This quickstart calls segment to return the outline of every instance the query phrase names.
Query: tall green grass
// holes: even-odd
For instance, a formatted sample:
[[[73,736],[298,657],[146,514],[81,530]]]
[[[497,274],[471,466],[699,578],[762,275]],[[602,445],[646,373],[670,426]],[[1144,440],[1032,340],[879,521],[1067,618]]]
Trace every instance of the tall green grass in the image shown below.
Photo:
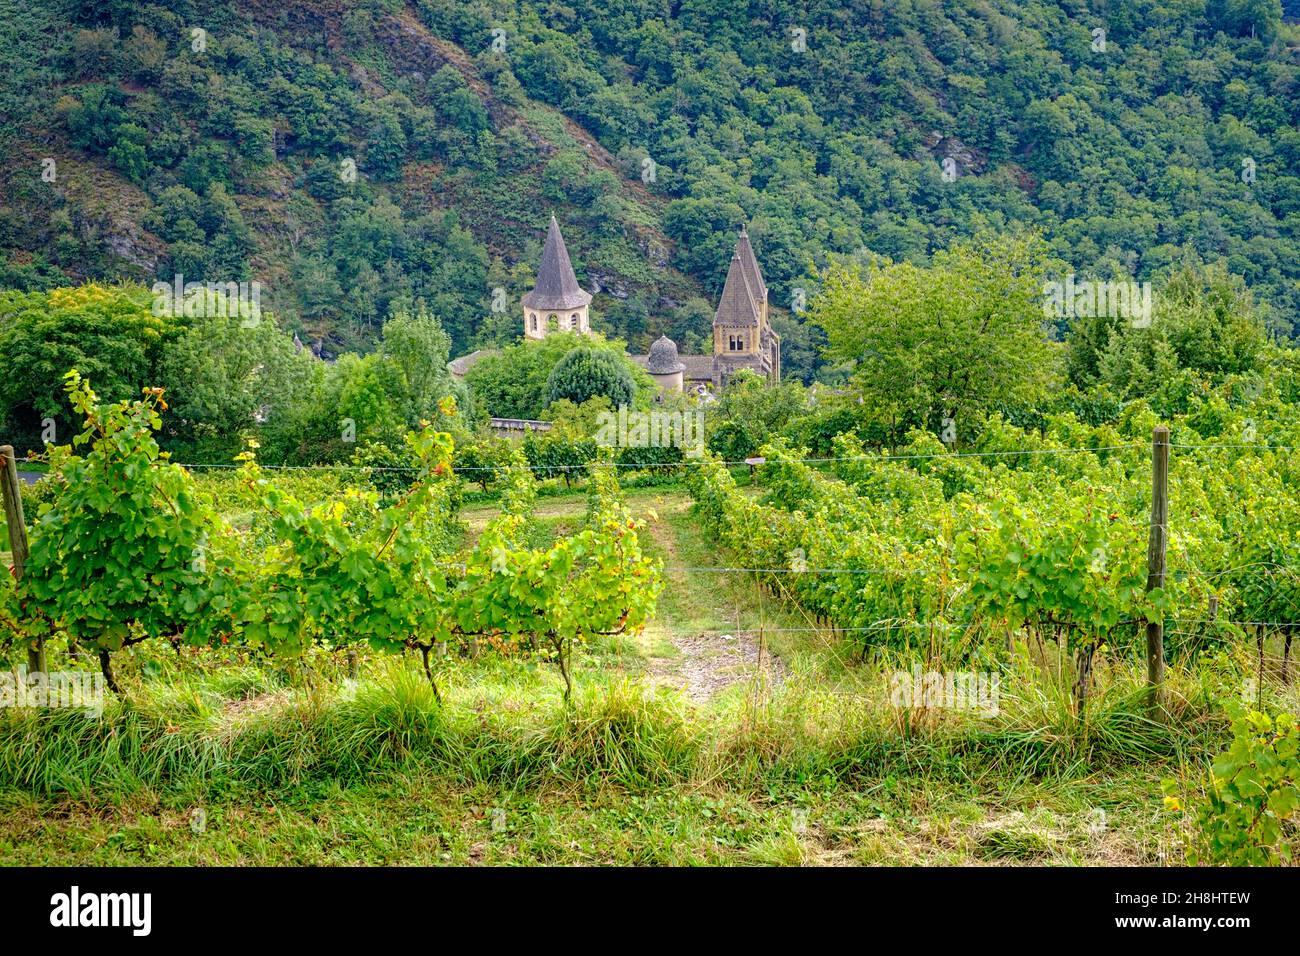
[[[513,787],[617,787],[632,791],[715,785],[754,791],[810,780],[849,785],[888,774],[1014,780],[1072,778],[1136,763],[1202,761],[1228,739],[1227,722],[1196,674],[1175,672],[1168,714],[1149,714],[1137,665],[1112,674],[1097,691],[1085,719],[1074,713],[1068,694],[1040,672],[1008,673],[997,716],[942,710],[901,712],[889,705],[886,666],[846,691],[794,674],[778,686],[760,679],[736,685],[704,707],[634,679],[586,675],[570,708],[564,705],[549,673],[506,662],[456,682],[442,707],[412,662],[382,661],[360,682],[316,680],[311,687],[293,686],[254,667],[227,668],[208,674],[178,674],[133,685],[126,699],[111,701],[99,720],[74,712],[0,712],[0,788],[110,803],[144,790],[207,797],[294,787],[313,782],[343,786],[415,770],[433,771],[463,782]]]

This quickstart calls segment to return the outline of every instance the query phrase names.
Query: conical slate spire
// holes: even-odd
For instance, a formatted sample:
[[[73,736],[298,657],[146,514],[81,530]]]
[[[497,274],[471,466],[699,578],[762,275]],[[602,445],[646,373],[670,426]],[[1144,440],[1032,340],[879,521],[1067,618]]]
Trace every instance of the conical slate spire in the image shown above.
[[[545,311],[561,311],[587,306],[593,297],[579,287],[556,217],[552,214],[534,289],[523,297],[522,302],[525,307]]]
[[[762,305],[766,300],[767,290],[764,284],[746,231],[742,227],[714,319],[714,325],[729,327],[748,327],[761,325]]]
[[[735,254],[739,256],[746,280],[757,299],[761,301],[766,300],[768,290],[761,275],[759,267],[749,239],[746,227],[742,225],[735,250]]]

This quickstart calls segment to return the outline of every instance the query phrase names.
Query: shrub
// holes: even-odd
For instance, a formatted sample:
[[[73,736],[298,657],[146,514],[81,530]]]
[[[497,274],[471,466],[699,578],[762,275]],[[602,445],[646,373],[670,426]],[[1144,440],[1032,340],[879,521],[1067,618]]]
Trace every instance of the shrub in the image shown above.
[[[23,637],[33,644],[59,632],[97,651],[111,687],[110,652],[150,638],[189,636],[201,641],[218,615],[214,606],[227,602],[208,566],[208,540],[219,532],[219,524],[185,470],[161,457],[154,435],[165,407],[160,389],[146,389],[146,399],[102,405],[88,383],[74,370],[64,378],[73,405],[85,420],[85,428],[72,444],[91,446],[84,458],[65,445],[51,451],[53,488],[34,521],[26,572],[13,593],[19,604],[11,609]]]
[[[1192,864],[1274,865],[1291,863],[1294,843],[1300,836],[1300,729],[1295,718],[1287,713],[1272,717],[1258,711],[1242,711],[1233,718],[1234,742],[1212,765],[1209,789],[1203,800],[1190,808],[1193,829],[1189,839],[1188,859]],[[1177,811],[1183,809],[1177,796],[1166,796],[1166,804]],[[1172,781],[1165,781],[1167,793],[1175,787]]]
[[[564,399],[580,404],[596,396],[603,396],[609,399],[612,406],[631,405],[635,392],[635,383],[624,359],[610,352],[587,348],[578,348],[568,353],[558,362],[548,377],[546,391],[548,404]]]

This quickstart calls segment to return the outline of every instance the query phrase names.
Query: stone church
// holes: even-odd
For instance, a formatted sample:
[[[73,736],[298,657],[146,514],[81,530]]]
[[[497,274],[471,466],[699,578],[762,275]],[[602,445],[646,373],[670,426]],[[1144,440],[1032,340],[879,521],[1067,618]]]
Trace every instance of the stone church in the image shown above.
[[[630,355],[631,360],[642,366],[665,391],[698,391],[721,389],[738,369],[749,368],[777,384],[781,374],[780,337],[769,324],[768,293],[747,233],[742,226],[713,321],[713,355],[679,355],[676,344],[664,335],[653,343],[647,355]],[[593,297],[579,287],[557,220],[552,214],[534,289],[522,298],[525,338],[542,339],[551,331],[590,333],[589,305]]]

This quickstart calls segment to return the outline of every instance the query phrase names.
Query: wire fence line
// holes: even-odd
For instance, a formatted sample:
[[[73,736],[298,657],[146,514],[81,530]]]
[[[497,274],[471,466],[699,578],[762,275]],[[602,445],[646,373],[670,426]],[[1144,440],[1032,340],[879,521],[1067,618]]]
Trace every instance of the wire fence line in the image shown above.
[[[883,453],[874,455],[814,457],[783,460],[792,463],[827,463],[857,461],[891,462],[896,461],[950,458],[1011,457],[1057,454],[1093,453],[1144,448],[1143,443],[1110,446],[1041,448],[985,451],[954,451],[950,452],[902,455]],[[691,463],[700,464],[713,459],[688,458],[684,461],[646,464],[642,463],[597,462],[570,465],[515,465],[511,464],[470,469],[458,468],[454,470],[499,470],[522,467],[531,469],[584,468],[595,466],[608,466],[637,468],[670,466]],[[319,463],[299,465],[262,465],[258,467],[294,470],[355,470],[359,469],[408,471],[421,470],[416,466],[377,466],[348,463]],[[234,462],[224,463],[178,462],[167,461],[188,468],[239,468],[241,464]],[[723,460],[720,464],[737,467],[752,464],[748,460]],[[21,462],[43,461],[42,456],[21,456],[14,460]],[[626,446],[600,446],[614,448]]]
[[[935,573],[935,568],[898,567],[886,568],[867,568],[771,567],[719,566],[697,566],[667,565],[661,570],[678,573],[727,573],[752,574],[823,575],[832,574],[886,576],[897,575],[926,575]],[[1242,569],[1234,568],[1222,572],[1208,573],[1185,569],[1169,570],[1166,576],[1187,580],[1195,577],[1216,578]],[[1259,576],[1265,577],[1280,573],[1291,574],[1300,574],[1300,566],[1292,567],[1279,566],[1271,570],[1258,572]]]
[[[912,454],[895,454],[885,453],[851,456],[788,458],[776,463],[803,464],[808,465],[859,462],[887,463],[909,461],[1084,454],[1149,449],[1147,442],[1104,446],[1004,449],[985,451],[954,451]],[[681,460],[665,462],[610,462],[594,461],[576,464],[512,464],[452,467],[455,473],[475,473],[523,470],[548,472],[561,471],[579,471],[602,467],[642,470],[662,469],[711,463],[716,459],[685,455]],[[422,466],[374,465],[356,463],[262,464],[257,466],[264,470],[306,471],[419,472],[428,470]],[[1297,446],[1239,443],[1180,444],[1170,443],[1170,449],[1199,451],[1204,450],[1247,449],[1262,451],[1297,451]],[[175,462],[168,460],[154,464],[175,464],[187,469],[206,470],[236,469],[243,466],[237,462]],[[761,466],[765,460],[718,460],[725,467]],[[15,457],[16,462],[43,462],[43,456]],[[619,449],[625,446],[601,446]]]
[[[961,629],[1006,630],[1016,634],[1024,628],[1005,628],[995,622],[983,621],[928,621],[881,621],[865,625],[843,626],[829,624],[824,626],[771,626],[763,625],[747,627],[695,629],[691,632],[700,635],[750,635],[762,633],[807,632],[835,633],[852,632],[873,632],[912,628],[924,630],[931,629]],[[1203,631],[1166,630],[1165,634],[1174,634],[1195,637],[1206,637]],[[1146,625],[1146,621],[1142,619],[1131,619],[1118,622],[1115,626],[1136,625]],[[1263,659],[1281,661],[1284,657],[1266,654]],[[1244,624],[1253,622],[1217,621],[1222,624]]]
[[[1168,446],[1172,449],[1191,450],[1251,449],[1256,449],[1272,451],[1297,451],[1297,446],[1271,445],[1260,443],[1222,443],[1192,444],[1172,443]]]

